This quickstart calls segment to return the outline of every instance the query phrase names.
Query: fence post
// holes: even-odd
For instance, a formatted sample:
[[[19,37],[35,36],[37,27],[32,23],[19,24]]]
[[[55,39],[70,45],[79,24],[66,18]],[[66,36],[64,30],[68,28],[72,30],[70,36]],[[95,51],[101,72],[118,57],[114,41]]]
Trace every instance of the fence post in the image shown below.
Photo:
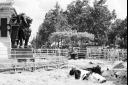
[[[47,54],[47,58],[48,56],[48,49],[46,50]]]

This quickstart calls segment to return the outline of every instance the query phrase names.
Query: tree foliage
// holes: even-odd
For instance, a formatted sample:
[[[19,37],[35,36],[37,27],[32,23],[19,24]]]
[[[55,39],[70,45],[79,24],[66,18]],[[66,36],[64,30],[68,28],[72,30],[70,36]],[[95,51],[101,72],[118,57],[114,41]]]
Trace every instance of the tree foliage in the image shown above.
[[[101,39],[103,39],[107,40],[107,32],[112,20],[116,18],[115,10],[114,10],[111,12],[105,4],[106,1],[104,0],[97,1],[97,0],[94,2],[93,7],[89,5],[88,1],[86,0],[80,1],[82,0],[78,0],[75,2],[71,3],[68,7],[67,11],[68,19],[69,24],[73,27],[71,28],[74,29],[78,31],[79,32],[86,32],[84,31],[94,34],[96,39],[98,39],[99,44],[103,44],[104,40]]]
[[[49,38],[51,34],[52,33],[58,31],[62,31],[66,30],[66,31],[70,30],[70,27],[67,22],[66,16],[63,12],[63,11],[58,4],[58,2],[55,6],[55,8],[51,10],[47,13],[46,13],[45,17],[44,22],[40,25],[38,33],[38,37],[36,38],[38,38],[41,45],[45,45],[46,42],[49,42]]]
[[[83,46],[81,44],[83,40],[85,42],[93,40],[92,41],[94,40],[94,35],[92,34],[90,34],[86,32],[74,32],[76,31],[72,32],[67,32],[63,31],[65,32],[56,32],[52,33],[52,35],[50,37],[50,41],[53,42],[57,42],[57,44],[54,44],[57,46],[58,45],[59,48],[60,46],[60,42],[61,44],[61,45],[65,46],[69,45],[67,46]],[[80,42],[80,44],[77,43]]]
[[[112,25],[109,33],[108,34],[109,40],[109,44],[119,45],[120,48],[127,48],[127,16],[126,19],[122,20],[121,19],[117,19]]]
[[[38,35],[41,36],[37,39],[41,39],[39,41],[41,45],[43,45],[47,42],[50,42],[50,38],[52,33],[55,32],[68,32],[75,30],[78,32],[87,32],[95,35],[95,42],[96,42],[100,45],[111,44],[116,42],[119,38],[124,41],[123,42],[123,43],[127,42],[127,32],[126,34],[127,26],[127,18],[124,20],[116,19],[116,14],[115,10],[111,11],[108,8],[106,4],[106,0],[95,0],[92,7],[89,3],[89,0],[78,0],[74,1],[68,5],[66,10],[64,12],[61,8],[58,3],[55,5],[54,9],[51,10],[47,13],[46,14],[44,21],[41,25],[39,29]],[[111,22],[115,20],[115,19],[117,20],[113,23]],[[58,36],[55,38],[60,38]],[[69,40],[68,38],[67,42]],[[56,39],[58,41],[59,39],[58,40]]]

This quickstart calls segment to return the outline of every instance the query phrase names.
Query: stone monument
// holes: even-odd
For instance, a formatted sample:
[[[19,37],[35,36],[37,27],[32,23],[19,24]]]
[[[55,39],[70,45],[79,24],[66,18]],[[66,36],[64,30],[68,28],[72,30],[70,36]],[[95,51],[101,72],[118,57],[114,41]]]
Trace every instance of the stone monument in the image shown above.
[[[28,17],[23,13],[22,14],[16,15],[12,15],[12,17],[11,17],[9,26],[11,27],[10,34],[11,32],[11,49],[12,47],[11,54],[12,54],[11,58],[13,59],[17,59],[19,63],[20,62],[25,61],[25,62],[30,59],[30,60],[34,61],[33,58],[33,52],[32,48],[28,47],[28,44],[27,44],[29,40],[30,34],[31,36],[31,31],[29,27],[31,26],[32,20],[32,19]]]
[[[9,31],[10,27],[6,24],[9,24],[10,19],[12,14],[15,15],[17,14],[16,10],[12,7],[13,3],[13,0],[11,3],[11,0],[7,1],[8,0],[0,0],[0,59],[8,59],[8,54],[10,53],[11,49],[11,43]]]
[[[32,19],[24,14],[25,13],[22,13],[18,15],[12,15],[12,17],[11,17],[9,26],[11,27],[10,34],[11,32],[11,40],[12,48],[27,48],[28,46],[29,37],[31,36],[31,31],[30,27],[32,22]]]
[[[13,9],[13,2],[14,4],[13,0],[0,0],[0,63],[4,58],[4,60],[13,59],[19,60],[22,59],[31,58],[29,59],[33,58],[33,53],[31,48],[17,48],[17,45],[15,45],[17,40],[18,40],[18,33],[20,28],[26,28],[26,26],[24,27],[23,27],[24,25],[18,23],[14,23],[17,22],[17,18],[15,17],[11,17],[14,16],[19,16],[16,11],[14,7]],[[29,21],[26,23],[31,23],[32,21],[32,19],[26,19]],[[30,26],[29,24],[27,27],[29,28]],[[29,40],[28,38],[27,41]]]

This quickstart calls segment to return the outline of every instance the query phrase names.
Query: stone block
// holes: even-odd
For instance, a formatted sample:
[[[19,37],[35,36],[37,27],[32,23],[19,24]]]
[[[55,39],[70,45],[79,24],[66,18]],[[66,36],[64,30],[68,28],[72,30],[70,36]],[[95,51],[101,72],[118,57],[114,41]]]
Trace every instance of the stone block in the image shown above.
[[[11,49],[11,58],[14,59],[22,59],[33,58],[33,50],[30,48],[15,48]]]

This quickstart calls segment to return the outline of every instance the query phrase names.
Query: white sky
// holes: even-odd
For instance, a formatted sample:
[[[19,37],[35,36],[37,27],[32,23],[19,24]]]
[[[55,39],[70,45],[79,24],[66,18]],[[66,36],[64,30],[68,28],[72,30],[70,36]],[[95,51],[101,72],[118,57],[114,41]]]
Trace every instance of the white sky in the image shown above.
[[[69,4],[71,4],[69,3],[75,0],[15,0],[14,7],[15,7],[17,12],[20,13],[24,12],[25,13],[32,18],[33,18],[33,22],[31,28],[33,32],[32,33],[32,37],[35,36],[35,35],[38,30],[40,24],[42,23],[45,16],[45,12],[46,13],[55,6],[56,2],[58,1],[61,7],[61,8],[66,9],[66,6]],[[127,15],[127,0],[108,0],[107,3],[108,6],[110,10],[111,10],[115,9],[118,16],[118,18],[124,19]]]

